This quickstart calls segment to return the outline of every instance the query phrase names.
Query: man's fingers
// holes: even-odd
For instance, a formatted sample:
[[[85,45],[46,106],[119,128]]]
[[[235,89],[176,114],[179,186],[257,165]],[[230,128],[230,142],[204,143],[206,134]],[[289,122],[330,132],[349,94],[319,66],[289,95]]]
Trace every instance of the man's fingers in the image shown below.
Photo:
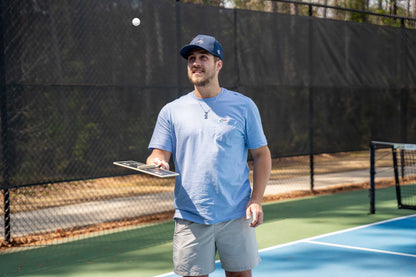
[[[258,215],[257,213],[253,213],[252,222],[250,223],[250,227],[256,227],[258,224]]]
[[[153,160],[153,164],[157,165],[159,167],[164,169],[169,170],[169,168],[170,168],[168,163],[165,161],[158,158],[156,158]]]
[[[246,219],[249,220],[251,219],[251,207],[249,206],[246,210]]]

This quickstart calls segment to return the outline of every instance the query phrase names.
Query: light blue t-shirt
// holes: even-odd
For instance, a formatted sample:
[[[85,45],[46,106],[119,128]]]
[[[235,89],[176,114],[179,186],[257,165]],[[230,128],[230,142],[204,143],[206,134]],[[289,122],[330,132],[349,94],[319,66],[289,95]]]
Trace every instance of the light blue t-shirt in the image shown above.
[[[238,218],[245,217],[246,205],[250,199],[251,191],[247,161],[248,149],[255,149],[268,144],[264,134],[258,109],[251,99],[239,93],[223,89],[218,96],[206,99],[199,99],[191,92],[164,106],[159,114],[153,135],[149,145],[149,149],[157,148],[171,152],[175,165],[175,169],[180,175],[176,177],[175,188],[175,218],[180,218],[202,224],[213,224]],[[204,113],[209,110],[208,119],[204,119]]]

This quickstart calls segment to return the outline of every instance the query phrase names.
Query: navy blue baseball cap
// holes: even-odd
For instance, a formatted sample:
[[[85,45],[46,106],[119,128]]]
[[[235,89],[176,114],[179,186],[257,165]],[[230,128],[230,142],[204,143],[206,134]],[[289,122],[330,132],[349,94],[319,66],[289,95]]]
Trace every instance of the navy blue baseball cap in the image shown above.
[[[206,35],[197,35],[189,44],[185,46],[181,49],[180,53],[183,58],[187,59],[191,51],[197,48],[203,49],[215,56],[219,57],[222,61],[223,51],[221,44],[214,37]]]

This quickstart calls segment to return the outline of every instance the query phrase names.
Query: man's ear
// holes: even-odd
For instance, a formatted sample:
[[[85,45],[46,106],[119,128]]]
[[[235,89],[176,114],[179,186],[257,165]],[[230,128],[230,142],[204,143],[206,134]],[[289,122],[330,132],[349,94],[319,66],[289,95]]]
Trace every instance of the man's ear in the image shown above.
[[[222,60],[218,60],[216,65],[217,71],[220,71],[222,68],[223,64]]]

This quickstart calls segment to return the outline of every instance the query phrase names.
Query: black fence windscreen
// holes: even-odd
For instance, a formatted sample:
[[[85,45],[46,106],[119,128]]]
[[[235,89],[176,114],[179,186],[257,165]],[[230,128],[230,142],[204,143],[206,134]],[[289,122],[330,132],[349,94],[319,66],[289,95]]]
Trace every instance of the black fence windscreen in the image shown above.
[[[1,93],[8,102],[1,105],[2,127],[2,186],[13,186],[117,175],[121,172],[111,164],[116,160],[133,159],[143,161],[149,153],[147,147],[158,112],[164,104],[191,90],[186,74],[186,62],[179,56],[179,50],[197,34],[202,33],[215,36],[224,47],[224,66],[220,75],[221,85],[253,98],[260,110],[266,134],[274,157],[368,149],[369,140],[400,141],[416,141],[416,31],[412,30],[279,14],[228,9],[181,3],[165,0],[100,0],[92,1],[40,0],[36,1],[2,1],[2,66],[5,72]],[[130,23],[135,16],[142,20],[137,28]]]

